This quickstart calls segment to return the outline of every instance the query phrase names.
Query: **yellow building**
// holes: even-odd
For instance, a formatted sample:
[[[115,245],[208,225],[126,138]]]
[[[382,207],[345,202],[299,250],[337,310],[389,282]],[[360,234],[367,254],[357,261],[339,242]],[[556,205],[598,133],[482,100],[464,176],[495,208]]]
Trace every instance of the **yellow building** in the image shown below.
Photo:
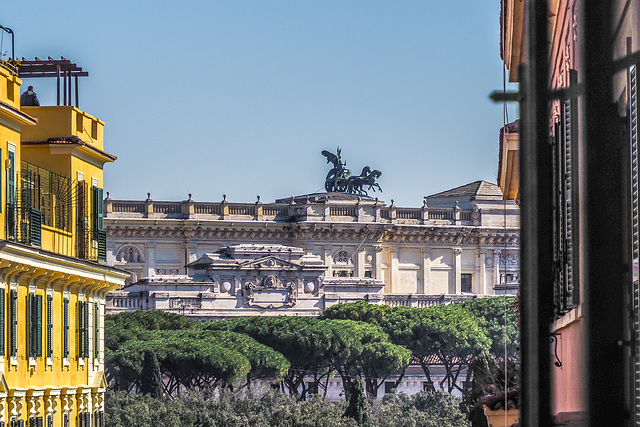
[[[105,265],[105,235],[102,217],[103,164],[114,161],[115,157],[103,151],[103,122],[71,105],[71,78],[75,79],[77,106],[77,77],[88,75],[69,60],[50,60],[46,61],[24,61],[16,68],[13,63],[0,63],[0,399],[0,426],[101,426],[105,392],[103,330],[105,296],[108,291],[122,285],[128,274]],[[50,77],[58,77],[58,106],[20,106],[21,77]],[[65,102],[59,103],[61,91]]]

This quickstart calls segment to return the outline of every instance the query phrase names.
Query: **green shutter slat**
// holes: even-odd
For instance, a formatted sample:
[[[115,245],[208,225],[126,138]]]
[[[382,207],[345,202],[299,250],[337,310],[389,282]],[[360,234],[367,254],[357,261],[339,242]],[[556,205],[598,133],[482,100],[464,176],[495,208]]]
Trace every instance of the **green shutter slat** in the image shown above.
[[[10,294],[11,296],[11,356],[17,356],[17,300],[18,296],[17,295],[17,291],[12,290]]]
[[[66,297],[63,301],[63,357],[68,359],[69,353],[69,301]]]
[[[89,308],[90,306],[88,302],[85,302],[84,305],[84,344],[83,349],[84,347],[83,357],[88,358],[90,353],[89,348],[89,320],[90,312]]]
[[[98,260],[105,261],[106,261],[106,231],[102,230],[98,230],[97,233],[98,255]]]
[[[53,306],[53,298],[51,295],[47,295],[47,310],[46,308],[47,314],[47,357],[50,358],[53,356],[53,340],[52,336],[53,330],[53,312],[52,314]]]
[[[98,218],[97,226],[98,230],[104,230],[104,204],[103,189],[101,188],[97,188],[97,220]]]
[[[100,348],[100,342],[99,338],[100,332],[99,326],[100,322],[99,321],[99,307],[98,303],[94,303],[94,356],[97,360],[99,358]]]
[[[36,352],[35,343],[35,337],[36,333],[35,328],[36,321],[35,316],[35,295],[29,293],[28,298],[28,318],[29,324],[27,342],[28,340],[28,351],[29,357],[35,357],[35,350]]]
[[[32,245],[41,246],[42,215],[41,211],[32,207],[29,212],[29,241]]]
[[[6,337],[5,330],[5,311],[6,305],[5,298],[6,292],[3,288],[0,292],[0,356],[3,357],[5,356],[5,335]]]
[[[36,336],[35,334],[36,342],[36,357],[42,357],[43,352],[42,351],[43,321],[42,323],[43,299],[43,295],[36,295]]]
[[[83,330],[84,332],[83,321],[84,317],[83,316],[83,303],[78,301],[77,308],[77,330],[78,342],[77,346],[78,350],[78,358],[84,358],[84,352],[83,347],[84,343]]]

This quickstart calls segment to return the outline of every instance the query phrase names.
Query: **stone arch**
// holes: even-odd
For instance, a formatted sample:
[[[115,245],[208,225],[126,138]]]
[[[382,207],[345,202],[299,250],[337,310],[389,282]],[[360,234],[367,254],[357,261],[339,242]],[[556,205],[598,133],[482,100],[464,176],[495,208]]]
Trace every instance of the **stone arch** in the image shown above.
[[[115,262],[119,264],[126,264],[133,263],[140,264],[145,262],[144,254],[142,250],[136,246],[130,245],[125,245],[118,249],[115,255]]]

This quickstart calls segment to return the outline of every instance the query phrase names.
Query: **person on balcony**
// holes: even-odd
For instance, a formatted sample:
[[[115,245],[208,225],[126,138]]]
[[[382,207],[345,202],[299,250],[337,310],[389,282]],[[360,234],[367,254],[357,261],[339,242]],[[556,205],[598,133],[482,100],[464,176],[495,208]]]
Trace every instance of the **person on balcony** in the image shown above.
[[[38,106],[41,104],[40,103],[36,94],[34,90],[33,86],[28,86],[28,90],[21,94],[20,100],[21,106]]]

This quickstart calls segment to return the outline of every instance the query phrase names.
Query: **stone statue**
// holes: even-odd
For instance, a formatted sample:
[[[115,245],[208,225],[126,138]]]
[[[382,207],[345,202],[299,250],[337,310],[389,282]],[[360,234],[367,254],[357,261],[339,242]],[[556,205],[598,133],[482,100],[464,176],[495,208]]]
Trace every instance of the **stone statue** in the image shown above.
[[[338,147],[335,155],[325,150],[321,154],[327,158],[327,163],[332,163],[333,167],[327,174],[325,182],[325,190],[328,192],[340,192],[368,196],[367,191],[363,188],[367,186],[369,190],[376,191],[376,187],[382,193],[381,187],[375,181],[383,174],[378,170],[371,171],[369,166],[364,167],[361,174],[357,176],[352,176],[350,170],[346,168],[346,162],[342,162],[341,157],[341,149]]]

